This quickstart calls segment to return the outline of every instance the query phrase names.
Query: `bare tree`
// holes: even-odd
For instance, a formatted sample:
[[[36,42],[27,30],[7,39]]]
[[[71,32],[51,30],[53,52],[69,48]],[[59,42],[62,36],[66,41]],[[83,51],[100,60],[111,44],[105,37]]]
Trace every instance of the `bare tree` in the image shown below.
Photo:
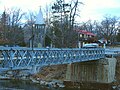
[[[70,12],[70,16],[69,14],[70,18],[70,24],[71,28],[70,29],[72,30],[75,22],[75,18],[76,16],[80,16],[79,13],[80,15],[79,11],[80,12],[79,8],[81,4],[84,4],[81,2],[78,1],[80,0],[71,0],[71,4],[70,5],[71,7]]]
[[[100,38],[104,38],[111,41],[112,42],[116,41],[114,40],[116,35],[118,31],[118,18],[116,17],[108,17],[108,16],[103,19],[105,20],[103,20],[99,23],[100,24],[96,23],[96,28],[97,34]]]
[[[3,13],[1,18],[1,22],[3,25],[2,24],[3,27],[2,28],[4,32],[3,37],[4,35],[4,40],[6,40],[10,42],[8,44],[12,43],[10,44],[16,44],[16,43],[18,44],[23,41],[19,41],[22,40],[20,38],[24,39],[23,38],[22,34],[23,36],[23,34],[21,26],[21,21],[23,17],[23,16],[26,14],[22,12],[21,9],[17,9],[16,8],[12,9],[6,9]]]
[[[21,9],[11,8],[13,9],[11,9],[5,12],[7,12],[9,16],[9,21],[8,22],[10,35],[12,35],[12,39],[11,36],[9,37],[13,43],[13,44],[20,43],[19,39],[22,35],[23,38],[23,33],[21,29],[20,31],[21,28],[22,20],[25,14],[24,11],[23,13]]]
[[[52,25],[51,30],[51,35],[49,35],[52,40],[53,42],[54,40],[54,43],[60,47],[72,47],[72,44],[77,42],[76,37],[77,35],[75,34],[77,34],[73,29],[75,21],[75,16],[77,15],[77,11],[79,3],[82,4],[82,3],[77,0],[71,0],[71,2],[69,3],[65,3],[65,1],[63,0],[56,0],[56,4],[55,2],[53,6],[52,5],[53,13]]]
[[[94,28],[95,30],[95,25],[96,21],[89,20],[86,22],[81,22],[83,23],[79,25],[79,29],[81,30],[85,30],[91,32],[95,32]]]
[[[118,29],[117,27],[118,31],[116,38],[117,42],[120,42],[120,21],[118,24]]]

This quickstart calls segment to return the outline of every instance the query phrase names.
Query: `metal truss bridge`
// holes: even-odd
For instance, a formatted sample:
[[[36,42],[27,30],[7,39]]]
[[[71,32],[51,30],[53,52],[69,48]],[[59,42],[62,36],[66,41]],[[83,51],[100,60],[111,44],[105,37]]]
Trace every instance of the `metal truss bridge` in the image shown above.
[[[89,49],[81,48],[43,48],[37,49],[39,48],[34,48],[34,50],[30,49],[32,48],[16,47],[0,47],[0,70],[10,70],[25,69],[35,66],[40,66],[40,67],[49,65],[66,64],[78,62],[81,62],[93,60],[97,60],[103,58],[105,58],[105,50],[102,48],[87,48]]]

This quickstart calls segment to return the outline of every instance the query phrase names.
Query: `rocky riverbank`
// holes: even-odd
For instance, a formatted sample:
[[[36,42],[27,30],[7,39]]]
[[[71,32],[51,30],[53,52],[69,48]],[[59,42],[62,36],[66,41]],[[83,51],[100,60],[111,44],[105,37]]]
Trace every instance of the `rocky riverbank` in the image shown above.
[[[65,87],[64,84],[63,85],[66,75],[66,71],[67,65],[56,65],[58,66],[54,65],[52,66],[48,66],[41,68],[39,73],[31,76],[30,79],[31,80],[35,83],[40,83],[38,84],[43,85],[51,87],[58,87],[62,88]]]
[[[51,83],[53,79],[54,80],[59,80],[61,82],[62,80],[62,85],[64,83],[66,76],[67,65],[60,65],[56,66],[50,66],[42,68],[40,72],[32,77],[37,79],[38,78],[44,81],[44,80]],[[89,84],[91,83],[83,83],[85,84],[81,83],[78,85],[79,84],[76,85],[79,89],[79,87],[83,87],[87,88],[92,87],[91,90],[93,90],[93,87],[100,88],[102,87],[103,88],[99,90],[103,90],[104,87],[105,89],[106,90],[108,89],[106,88],[110,88],[107,90],[112,90],[110,89],[115,90],[120,90],[120,56],[116,57],[117,60],[116,71],[115,81],[114,82],[109,84],[95,83]],[[74,87],[75,87],[75,84],[73,81],[71,85],[65,85],[65,86],[69,87],[67,86]],[[66,83],[68,84],[68,82]]]
[[[56,88],[60,87],[61,88],[65,87],[63,83],[64,79],[65,81],[66,69],[67,65],[60,65],[56,66],[50,66],[44,67],[40,69],[39,73],[35,74],[29,74],[29,73],[27,74],[26,72],[22,72],[18,74],[13,75],[13,72],[9,71],[10,72],[5,73],[2,75],[0,75],[0,79],[6,79],[4,80],[10,79],[14,79],[19,80],[17,79],[25,80],[29,80],[33,82],[34,83],[41,84],[39,85],[50,87]],[[15,70],[14,73],[16,72]]]
[[[6,76],[1,76],[0,74],[0,80],[21,80],[25,81],[23,80],[27,81],[25,80],[30,81],[33,83],[38,84],[42,86],[45,86],[51,88],[63,88],[66,86],[62,83],[64,82],[60,80],[48,80],[50,81],[42,79],[37,77],[38,78],[33,77],[35,76],[33,75],[29,77],[24,76],[22,77],[14,78],[16,77]]]
[[[43,86],[46,86],[50,88],[64,88],[65,87],[63,83],[63,81],[57,80],[48,81],[44,80],[38,80],[40,79],[37,80],[33,78],[30,78],[30,79],[33,83],[37,83]]]

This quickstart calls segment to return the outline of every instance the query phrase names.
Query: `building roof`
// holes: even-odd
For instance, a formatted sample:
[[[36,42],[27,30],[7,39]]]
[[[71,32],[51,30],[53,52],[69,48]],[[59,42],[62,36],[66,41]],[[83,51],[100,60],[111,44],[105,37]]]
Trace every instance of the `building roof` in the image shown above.
[[[83,34],[92,36],[96,36],[96,35],[88,31],[84,30],[76,30],[77,32]]]
[[[35,24],[45,24],[45,23],[41,9],[40,7],[37,17],[36,15],[36,19]]]

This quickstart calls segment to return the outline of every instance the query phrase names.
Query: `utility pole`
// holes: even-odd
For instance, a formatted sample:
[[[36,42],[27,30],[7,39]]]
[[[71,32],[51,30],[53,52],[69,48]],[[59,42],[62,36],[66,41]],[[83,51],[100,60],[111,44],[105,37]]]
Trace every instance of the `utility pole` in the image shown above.
[[[34,28],[34,24],[32,24],[32,51],[34,47],[34,31],[33,33]]]

